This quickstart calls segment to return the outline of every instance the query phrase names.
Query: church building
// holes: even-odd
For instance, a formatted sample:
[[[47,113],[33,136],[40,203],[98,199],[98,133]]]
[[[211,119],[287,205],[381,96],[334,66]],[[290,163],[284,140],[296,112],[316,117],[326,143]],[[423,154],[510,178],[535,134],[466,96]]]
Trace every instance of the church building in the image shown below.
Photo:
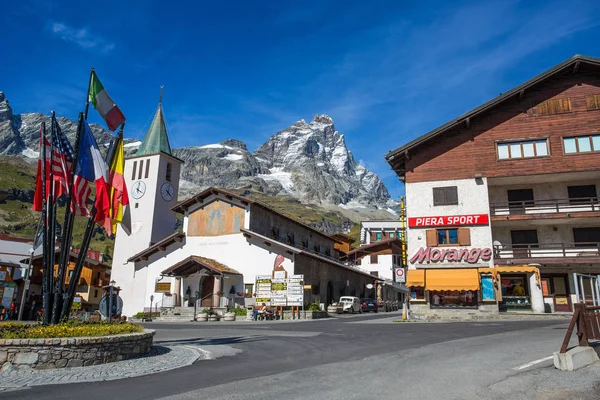
[[[120,294],[124,302],[123,315],[130,316],[148,309],[153,304],[160,308],[178,306],[193,306],[198,299],[201,307],[220,307],[251,304],[255,301],[257,288],[254,287],[257,276],[271,275],[276,257],[284,256],[283,267],[289,275],[304,275],[304,283],[308,289],[304,294],[304,303],[319,302],[328,305],[345,295],[364,297],[367,286],[382,281],[365,270],[347,265],[340,261],[339,246],[342,242],[280,213],[261,203],[218,188],[210,188],[177,204],[180,171],[183,161],[174,156],[171,150],[161,102],[150,127],[137,153],[125,161],[125,177],[130,196],[131,230],[129,234],[119,225],[114,249],[112,278],[122,290]],[[176,213],[183,214],[183,230],[176,230]]]

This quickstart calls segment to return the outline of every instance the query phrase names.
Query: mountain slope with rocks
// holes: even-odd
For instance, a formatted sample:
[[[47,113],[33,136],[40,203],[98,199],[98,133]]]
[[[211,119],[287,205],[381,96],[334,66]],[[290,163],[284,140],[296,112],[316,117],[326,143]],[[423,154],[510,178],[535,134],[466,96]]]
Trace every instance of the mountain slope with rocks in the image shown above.
[[[349,230],[353,223],[365,219],[377,218],[382,219],[394,217],[393,210],[397,209],[397,203],[392,200],[383,182],[374,174],[355,161],[351,152],[347,149],[344,136],[335,130],[333,121],[328,115],[318,114],[311,122],[299,121],[272,136],[253,153],[248,150],[245,143],[239,140],[231,139],[217,143],[186,147],[173,150],[174,155],[184,161],[181,173],[179,200],[183,200],[210,186],[217,186],[256,198],[281,210],[289,209],[293,217],[329,233]],[[44,120],[49,128],[50,117],[39,113],[15,114],[4,94],[0,91],[0,156],[16,157],[31,164],[36,162],[39,154],[39,126]],[[99,125],[91,124],[91,128],[101,150],[108,149],[112,135]],[[57,117],[58,122],[73,145],[75,141],[77,122],[64,117]],[[134,155],[140,142],[126,138],[126,154]],[[19,187],[20,191],[32,196],[34,181],[30,190]]]

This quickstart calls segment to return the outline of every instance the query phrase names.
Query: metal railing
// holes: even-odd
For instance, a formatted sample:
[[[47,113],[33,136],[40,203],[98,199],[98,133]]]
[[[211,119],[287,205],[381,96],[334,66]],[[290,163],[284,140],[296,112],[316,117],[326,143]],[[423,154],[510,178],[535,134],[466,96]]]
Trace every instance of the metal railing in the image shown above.
[[[495,259],[502,259],[541,258],[574,257],[596,257],[600,256],[600,242],[581,242],[577,243],[565,243],[521,244],[494,246],[494,255]]]
[[[560,213],[585,212],[596,211],[600,211],[600,198],[596,197],[589,198],[575,198],[559,199],[537,200],[516,201],[500,203],[490,203],[490,216],[526,215],[535,214]]]

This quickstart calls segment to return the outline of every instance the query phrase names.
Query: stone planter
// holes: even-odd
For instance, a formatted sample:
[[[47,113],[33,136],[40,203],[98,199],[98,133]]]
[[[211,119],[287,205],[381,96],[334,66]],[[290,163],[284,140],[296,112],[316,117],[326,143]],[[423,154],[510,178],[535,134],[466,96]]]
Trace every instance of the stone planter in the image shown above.
[[[209,321],[211,322],[215,322],[219,321],[219,316],[217,315],[210,315],[208,318]]]
[[[327,312],[329,313],[333,313],[340,314],[343,312],[343,308],[341,307],[335,306],[331,306],[331,305],[327,307]]]
[[[133,358],[150,352],[155,331],[146,329],[142,332],[127,334],[98,337],[81,337],[34,339],[0,339],[0,372],[9,371],[13,369],[49,369],[82,366],[96,365]]]
[[[232,312],[228,312],[224,314],[223,319],[225,321],[235,321],[236,319],[236,314]]]
[[[206,322],[208,319],[208,314],[204,313],[201,313],[197,315],[197,321],[204,322]]]

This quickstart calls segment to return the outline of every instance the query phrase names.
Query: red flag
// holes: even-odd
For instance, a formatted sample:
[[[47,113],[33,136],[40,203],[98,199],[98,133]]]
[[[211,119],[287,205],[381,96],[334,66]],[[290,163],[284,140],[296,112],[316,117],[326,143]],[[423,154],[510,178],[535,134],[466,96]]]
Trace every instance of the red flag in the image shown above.
[[[38,160],[36,180],[36,186],[34,194],[33,204],[32,209],[34,211],[42,211],[45,199],[43,199],[43,186],[43,179],[42,156],[43,152],[42,150],[42,146],[46,145],[46,161],[45,159],[46,167],[46,196],[48,196],[50,192],[50,161],[51,157],[50,150],[50,144],[45,138],[43,132],[43,127],[41,124],[40,129],[40,155]]]

